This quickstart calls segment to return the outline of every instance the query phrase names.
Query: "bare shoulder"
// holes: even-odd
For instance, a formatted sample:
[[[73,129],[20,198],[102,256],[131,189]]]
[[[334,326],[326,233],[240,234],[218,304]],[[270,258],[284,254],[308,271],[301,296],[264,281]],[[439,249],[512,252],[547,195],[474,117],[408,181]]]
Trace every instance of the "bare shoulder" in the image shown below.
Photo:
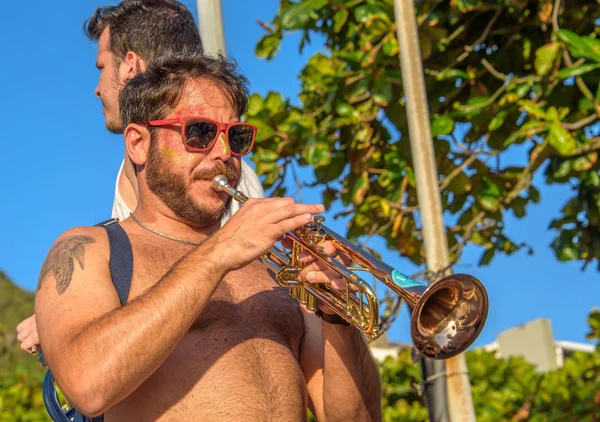
[[[48,362],[56,362],[62,345],[83,329],[93,320],[121,306],[110,276],[108,237],[103,227],[76,227],[66,231],[58,237],[50,249],[40,271],[35,300],[35,308],[36,320],[41,343]]]
[[[86,265],[100,264],[108,259],[108,243],[105,229],[100,227],[76,227],[66,231],[58,237],[51,247],[41,268],[38,279],[37,292],[54,279],[56,290],[56,294],[60,296],[66,292],[71,284],[74,272],[78,268],[85,271]]]
[[[110,276],[108,237],[103,227],[76,227],[66,231],[58,237],[50,249],[40,271],[35,299],[35,315],[40,341],[46,360],[52,369],[60,374],[63,369],[68,366],[68,362],[64,362],[61,350],[90,324],[94,320],[119,307],[120,303]]]

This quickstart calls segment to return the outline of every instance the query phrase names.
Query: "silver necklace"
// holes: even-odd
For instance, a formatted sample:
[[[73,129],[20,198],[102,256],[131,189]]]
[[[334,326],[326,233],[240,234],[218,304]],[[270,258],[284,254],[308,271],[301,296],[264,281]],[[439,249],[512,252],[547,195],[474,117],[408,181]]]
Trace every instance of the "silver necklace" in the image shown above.
[[[141,227],[153,233],[171,240],[179,242],[196,246],[200,246],[203,242],[193,242],[188,240],[182,239],[175,237],[169,235],[158,231],[152,228],[145,225],[137,219],[133,213],[129,214],[136,223]]]

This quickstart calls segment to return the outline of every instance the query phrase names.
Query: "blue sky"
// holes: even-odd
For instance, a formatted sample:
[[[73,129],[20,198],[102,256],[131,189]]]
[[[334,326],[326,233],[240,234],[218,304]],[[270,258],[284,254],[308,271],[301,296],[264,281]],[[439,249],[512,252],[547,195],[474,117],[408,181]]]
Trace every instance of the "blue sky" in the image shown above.
[[[39,270],[49,247],[60,233],[72,226],[94,224],[110,217],[116,174],[123,156],[122,138],[106,131],[99,101],[93,95],[98,75],[94,66],[97,47],[82,34],[82,23],[98,6],[109,4],[94,0],[52,2],[23,0],[19,2],[6,2],[0,15],[0,39],[4,40],[0,63],[0,74],[3,85],[0,104],[3,128],[0,132],[1,159],[0,172],[1,205],[0,210],[0,268],[21,287],[34,291]],[[526,241],[534,247],[536,255],[528,256],[524,251],[509,257],[500,255],[488,267],[476,268],[480,252],[472,247],[467,249],[455,272],[468,272],[481,279],[487,287],[490,297],[490,312],[487,325],[475,345],[492,342],[501,331],[540,317],[551,318],[555,339],[584,342],[587,329],[586,316],[594,306],[600,306],[600,281],[594,264],[584,273],[579,263],[558,263],[549,247],[553,234],[547,230],[550,220],[556,216],[570,193],[568,187],[543,187],[541,204],[529,207],[526,219],[507,218],[507,232],[519,241]],[[274,61],[268,62],[254,57],[254,47],[263,32],[255,20],[270,21],[278,9],[278,0],[254,1],[222,0],[228,54],[237,60],[243,73],[250,79],[252,91],[264,94],[273,89],[294,98],[299,86],[297,75],[308,57],[320,49],[320,45],[309,46],[301,57],[298,52],[298,36],[292,36],[284,40],[281,51]],[[405,309],[389,333],[391,340],[409,342],[407,313]],[[409,274],[419,269],[392,252],[381,250],[387,262]],[[319,190],[302,193],[303,202],[318,200]],[[327,225],[344,234],[344,224],[329,219]],[[196,1],[189,0],[184,2],[196,13]],[[384,243],[376,240],[370,246],[379,247]],[[522,160],[517,151],[512,159]]]

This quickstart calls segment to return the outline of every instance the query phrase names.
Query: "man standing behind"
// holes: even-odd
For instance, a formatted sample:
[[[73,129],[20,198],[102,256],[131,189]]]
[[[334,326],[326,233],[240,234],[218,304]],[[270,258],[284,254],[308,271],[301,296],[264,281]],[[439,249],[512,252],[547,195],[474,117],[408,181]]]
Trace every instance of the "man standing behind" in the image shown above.
[[[169,52],[192,51],[202,51],[200,35],[192,14],[183,4],[174,0],[125,0],[116,5],[98,8],[84,25],[84,31],[90,40],[98,42],[96,66],[100,72],[98,84],[94,93],[101,101],[107,129],[111,132],[118,134],[123,133],[123,126],[120,118],[118,96],[125,82],[144,70],[150,61]],[[138,188],[133,165],[125,156],[117,177],[112,216],[121,220],[128,218],[130,213],[137,205]],[[21,348],[28,353],[36,353],[39,340],[34,314],[17,325],[17,338],[21,343]],[[242,161],[242,172],[238,188],[253,197],[264,197],[264,192],[256,174],[246,162]],[[233,200],[224,216],[223,223],[232,214],[239,209],[239,204]]]
[[[167,420],[238,421],[244,420],[305,421],[308,406],[319,420],[363,421],[380,419],[380,388],[377,369],[360,332],[348,325],[323,322],[289,296],[287,289],[278,287],[258,258],[284,234],[311,221],[313,215],[323,211],[323,205],[298,204],[291,198],[251,199],[221,228],[221,218],[231,197],[211,190],[211,179],[223,173],[234,185],[241,175],[240,156],[249,152],[256,134],[253,126],[238,123],[248,104],[245,80],[226,59],[178,54],[153,60],[146,71],[132,79],[119,95],[127,155],[135,165],[139,202],[133,217],[121,223],[132,245],[135,264],[128,304],[122,308],[108,272],[109,248],[104,227],[76,227],[57,238],[44,264],[35,301],[45,358],[65,395],[83,413],[93,416],[105,413],[106,421]],[[75,247],[79,264],[52,272]]]

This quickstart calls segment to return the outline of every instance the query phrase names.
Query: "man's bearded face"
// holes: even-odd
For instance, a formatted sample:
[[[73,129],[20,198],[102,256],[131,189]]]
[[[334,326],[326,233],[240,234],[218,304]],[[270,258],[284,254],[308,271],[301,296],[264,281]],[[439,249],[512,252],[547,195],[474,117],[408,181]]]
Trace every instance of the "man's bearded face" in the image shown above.
[[[226,203],[221,202],[219,206],[210,206],[200,198],[194,198],[189,192],[189,186],[195,182],[202,180],[210,181],[219,175],[225,175],[234,187],[237,180],[237,175],[231,167],[221,161],[215,161],[213,166],[209,169],[202,169],[193,173],[190,183],[186,183],[184,175],[176,173],[171,167],[171,162],[161,152],[155,136],[150,145],[146,167],[146,177],[149,189],[166,205],[182,218],[199,227],[207,227],[219,222],[231,198],[229,197]]]

